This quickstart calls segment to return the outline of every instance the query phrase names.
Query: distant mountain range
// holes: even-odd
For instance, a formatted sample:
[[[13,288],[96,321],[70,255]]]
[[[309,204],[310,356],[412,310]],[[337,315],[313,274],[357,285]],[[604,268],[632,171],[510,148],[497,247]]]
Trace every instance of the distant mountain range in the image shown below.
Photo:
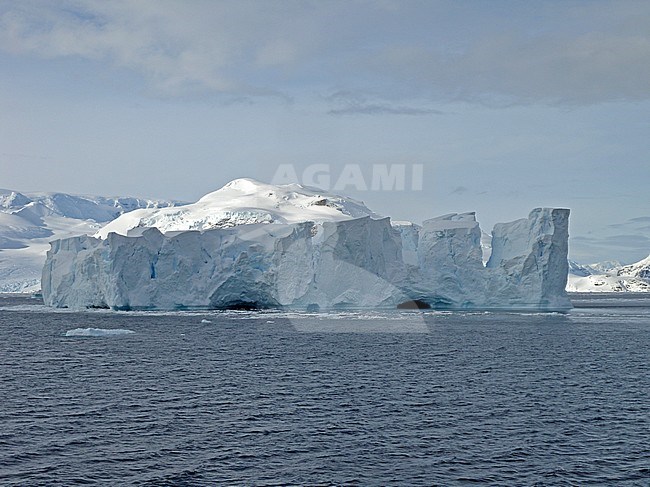
[[[567,290],[573,292],[650,292],[650,255],[648,257],[634,264],[628,265],[623,265],[615,261],[611,261],[589,265],[582,265],[572,261],[569,262],[569,272]]]
[[[152,200],[128,197],[106,197],[74,195],[62,193],[21,193],[16,191],[0,189],[0,292],[29,292],[39,290],[42,267],[51,240],[77,235],[95,233],[98,229],[122,214],[136,209],[145,208],[174,206],[183,204],[182,202],[161,200]]]

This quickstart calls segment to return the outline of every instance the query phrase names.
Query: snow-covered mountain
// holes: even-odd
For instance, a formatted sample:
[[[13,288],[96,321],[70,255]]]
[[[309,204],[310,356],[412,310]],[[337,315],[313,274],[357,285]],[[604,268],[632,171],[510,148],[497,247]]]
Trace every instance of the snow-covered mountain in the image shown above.
[[[579,277],[583,277],[591,275],[606,274],[622,266],[622,264],[618,261],[613,260],[600,262],[592,264],[580,264],[572,260],[569,260],[569,273]]]
[[[75,235],[92,234],[108,222],[127,212],[141,208],[167,207],[179,203],[168,201],[143,199],[127,197],[80,196],[61,193],[25,193],[0,189],[0,292],[32,292],[40,289],[40,280],[45,257],[50,241]]]
[[[634,264],[628,265],[622,265],[618,262],[612,261],[588,265],[582,265],[569,261],[569,273],[566,291],[574,292],[650,292],[650,255],[648,257]]]
[[[309,221],[317,222],[330,221],[339,221],[368,216],[380,218],[361,202],[348,198],[326,193],[319,189],[306,187],[296,184],[276,186],[245,178],[232,181],[218,190],[208,194],[195,203],[173,208],[141,209],[123,215],[101,229],[95,236],[103,239],[112,232],[127,236],[133,228],[154,227],[164,233],[178,231],[198,230],[203,231],[216,228],[228,228],[240,225],[260,223],[280,223],[285,224]]]
[[[375,214],[361,202],[301,185],[272,186],[249,179],[238,179],[192,204],[177,208],[140,209],[123,215],[106,225],[92,237],[86,235],[54,241],[43,270],[42,287],[46,305],[75,308],[102,307],[117,309],[174,309],[192,307],[225,309],[235,307],[255,308],[278,307],[316,309],[412,306],[452,309],[498,308],[548,310],[563,310],[572,307],[566,295],[568,225],[569,209],[537,208],[526,218],[496,225],[492,233],[490,258],[484,266],[480,227],[474,213],[450,214],[424,221],[421,226],[406,222],[394,223]]]

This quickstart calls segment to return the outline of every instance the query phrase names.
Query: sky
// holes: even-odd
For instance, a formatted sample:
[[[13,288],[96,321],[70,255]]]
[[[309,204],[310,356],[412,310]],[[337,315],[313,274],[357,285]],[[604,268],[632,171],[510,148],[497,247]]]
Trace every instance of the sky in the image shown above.
[[[259,1],[165,0],[59,1],[0,0],[0,188],[22,191],[57,191],[81,194],[128,195],[192,201],[238,177],[250,177],[271,183],[293,175],[302,184],[329,181],[336,191],[361,200],[378,213],[417,222],[446,213],[475,211],[483,229],[489,232],[494,223],[524,217],[533,207],[571,207],[570,257],[583,263],[614,259],[630,264],[650,253],[650,1],[552,1]],[[373,186],[373,171],[405,171],[404,187]]]

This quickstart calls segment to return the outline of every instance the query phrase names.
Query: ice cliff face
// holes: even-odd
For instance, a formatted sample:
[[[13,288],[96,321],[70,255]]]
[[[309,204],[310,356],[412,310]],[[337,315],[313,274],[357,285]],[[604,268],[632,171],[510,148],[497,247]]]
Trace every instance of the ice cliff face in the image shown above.
[[[497,271],[499,277],[490,279],[489,297],[497,302],[500,295],[513,296],[510,302],[515,307],[520,304],[524,307],[528,298],[525,293],[517,295],[517,290],[526,289],[530,296],[535,296],[544,307],[553,308],[561,308],[567,301],[565,293],[559,293],[557,289],[565,289],[568,270],[568,227],[569,209],[538,209],[532,211],[527,219],[522,219],[509,223],[497,224],[493,230],[492,253],[486,267]]]
[[[0,292],[34,292],[39,290],[43,265],[51,240],[65,238],[82,234],[93,234],[106,223],[127,212],[137,208],[149,208],[171,206],[178,202],[151,200],[126,197],[83,196],[60,193],[22,193],[15,191],[0,189]]]
[[[486,267],[482,263],[481,231],[473,213],[448,215],[423,222],[422,226],[401,222],[395,224],[370,212],[362,203],[295,185],[271,186],[249,180],[237,180],[193,205],[166,209],[136,210],[115,220],[93,237],[83,236],[54,241],[43,270],[42,289],[46,304],[65,308],[106,307],[117,309],[244,308],[284,307],[312,309],[414,306],[450,309],[502,308],[511,309],[562,310],[571,308],[565,290],[567,270],[568,209],[535,209],[528,218],[494,227],[491,257]]]

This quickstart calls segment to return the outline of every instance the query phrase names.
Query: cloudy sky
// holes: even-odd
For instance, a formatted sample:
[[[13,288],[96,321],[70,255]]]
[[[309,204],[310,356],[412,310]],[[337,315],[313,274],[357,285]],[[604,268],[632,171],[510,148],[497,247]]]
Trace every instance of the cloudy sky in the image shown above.
[[[373,167],[406,167],[407,181],[414,166],[422,166],[421,190],[374,191],[350,184],[342,192],[363,200],[377,212],[417,221],[448,212],[476,210],[483,227],[524,216],[535,206],[559,206],[572,208],[571,256],[582,263],[615,258],[629,263],[650,254],[650,2],[646,1],[360,1],[68,1],[0,1],[0,187],[25,191],[60,191],[85,194],[128,195],[193,200],[239,176],[271,181],[281,165],[291,165],[300,181],[306,168],[324,164],[334,182],[351,166],[357,167],[370,187]]]

